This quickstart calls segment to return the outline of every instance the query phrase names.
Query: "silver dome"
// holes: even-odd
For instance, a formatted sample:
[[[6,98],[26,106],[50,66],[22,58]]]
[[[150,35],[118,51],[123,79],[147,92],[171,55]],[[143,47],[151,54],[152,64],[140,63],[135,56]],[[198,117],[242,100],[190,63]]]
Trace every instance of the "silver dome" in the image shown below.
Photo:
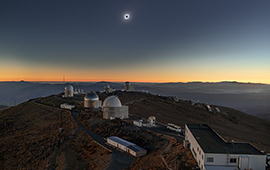
[[[84,98],[84,100],[89,100],[94,101],[95,100],[99,100],[99,99],[98,95],[94,92],[90,92],[92,93],[87,93]]]
[[[65,87],[65,90],[72,91],[73,91],[73,86],[71,85],[69,85]]]
[[[103,107],[122,107],[121,102],[117,96],[110,96],[106,98],[103,103]]]

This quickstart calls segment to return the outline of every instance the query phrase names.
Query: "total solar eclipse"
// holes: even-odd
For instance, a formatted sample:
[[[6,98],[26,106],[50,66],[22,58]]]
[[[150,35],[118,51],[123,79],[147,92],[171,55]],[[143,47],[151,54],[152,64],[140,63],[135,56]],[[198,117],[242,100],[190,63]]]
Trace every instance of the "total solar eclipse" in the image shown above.
[[[130,18],[129,14],[125,14],[124,17],[125,20],[128,20]]]

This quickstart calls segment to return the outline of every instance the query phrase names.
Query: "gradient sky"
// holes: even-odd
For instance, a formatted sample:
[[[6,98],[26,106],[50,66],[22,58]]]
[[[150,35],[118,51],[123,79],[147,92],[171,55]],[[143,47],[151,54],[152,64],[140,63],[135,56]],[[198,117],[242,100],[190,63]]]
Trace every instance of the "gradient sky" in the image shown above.
[[[0,81],[22,80],[29,81],[62,81],[64,74],[67,81],[127,81],[153,82],[224,81],[233,81],[270,83],[270,0],[264,0],[159,0],[118,0],[114,1],[108,0],[76,0],[0,0]],[[130,14],[130,20],[124,20],[124,13]]]

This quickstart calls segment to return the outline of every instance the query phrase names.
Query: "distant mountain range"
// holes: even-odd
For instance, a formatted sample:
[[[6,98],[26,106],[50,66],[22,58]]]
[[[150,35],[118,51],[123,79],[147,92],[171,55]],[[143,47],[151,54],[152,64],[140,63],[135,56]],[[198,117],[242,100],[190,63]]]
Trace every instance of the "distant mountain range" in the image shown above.
[[[137,91],[147,91],[153,94],[160,94],[166,96],[175,96],[181,99],[200,101],[200,102],[230,107],[265,119],[270,120],[270,84],[241,83],[237,82],[229,82],[225,81],[223,82],[213,83],[209,82],[203,83],[204,82],[172,83],[133,83]],[[60,93],[64,91],[64,87],[70,83],[48,82],[29,82],[21,81],[19,82],[0,82],[0,105],[13,106],[33,98],[42,97]],[[84,92],[97,91],[103,90],[105,85],[110,85],[111,87],[119,90],[123,88],[123,83],[109,82],[101,81],[103,82],[75,82],[71,83],[76,89],[84,89]]]

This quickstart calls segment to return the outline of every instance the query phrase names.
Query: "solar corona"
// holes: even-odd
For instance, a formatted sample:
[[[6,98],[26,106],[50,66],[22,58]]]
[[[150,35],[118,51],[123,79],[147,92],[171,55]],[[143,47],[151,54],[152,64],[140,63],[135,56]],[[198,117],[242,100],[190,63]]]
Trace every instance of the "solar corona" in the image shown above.
[[[130,16],[129,14],[125,14],[124,17],[125,20],[127,20],[131,17]]]

